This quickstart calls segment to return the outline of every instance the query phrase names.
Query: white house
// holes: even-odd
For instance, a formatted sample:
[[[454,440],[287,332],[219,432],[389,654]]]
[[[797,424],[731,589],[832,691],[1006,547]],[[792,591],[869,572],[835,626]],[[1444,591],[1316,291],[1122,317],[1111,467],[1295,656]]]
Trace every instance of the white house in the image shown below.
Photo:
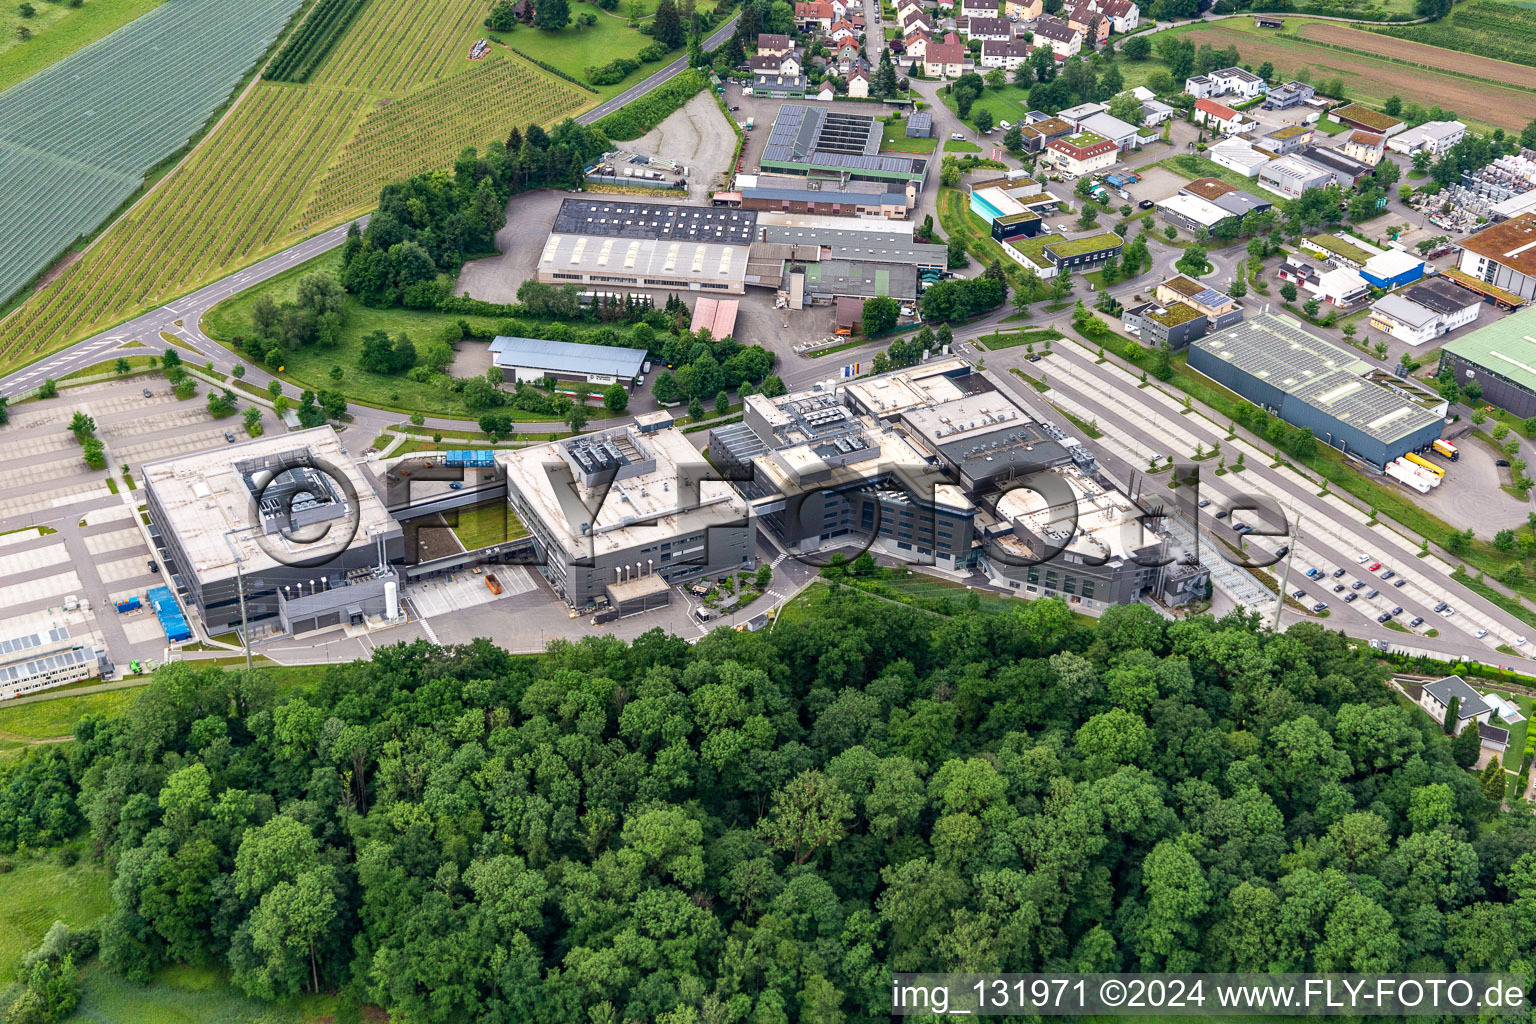
[[[802,66],[798,57],[793,53],[771,56],[757,55],[748,60],[749,69],[755,73],[797,76],[802,73]]]
[[[1420,151],[1429,152],[1433,158],[1440,158],[1453,146],[1465,137],[1466,125],[1458,121],[1430,121],[1388,138],[1386,142],[1387,149],[1407,156]]]
[[[1142,126],[1155,126],[1170,120],[1175,114],[1174,108],[1153,98],[1142,100]]]
[[[1201,98],[1195,102],[1193,115],[1196,121],[1220,132],[1225,135],[1231,135],[1243,130],[1251,122],[1244,115],[1233,109],[1208,98]]]
[[[1089,102],[1062,109],[1057,116],[1077,127],[1083,119],[1098,114],[1107,112],[1109,106],[1105,103]]]
[[[1037,20],[1034,30],[1035,43],[1047,45],[1058,55],[1064,58],[1076,55],[1081,51],[1083,36],[1081,32],[1072,28],[1063,21],[1052,16],[1044,16]]]
[[[1458,732],[1468,723],[1489,724],[1494,711],[1479,694],[1459,677],[1453,675],[1423,685],[1417,703],[1438,722],[1443,722],[1453,698],[1458,702]]]
[[[1365,300],[1369,294],[1369,288],[1364,279],[1354,270],[1340,267],[1322,273],[1316,281],[1307,287],[1320,301],[1342,308],[1354,305]]]
[[[1267,87],[1263,79],[1241,68],[1233,67],[1210,72],[1208,75],[1193,76],[1186,80],[1185,91],[1197,99],[1214,97],[1231,96],[1237,102],[1255,97],[1266,91]]]
[[[969,39],[975,40],[1001,42],[1008,41],[1014,38],[1012,23],[1005,18],[975,16],[967,19],[963,31]]]
[[[1101,13],[1109,19],[1111,28],[1114,33],[1121,34],[1133,31],[1139,26],[1139,7],[1135,0],[1103,0],[1100,6]]]
[[[1257,177],[1262,169],[1270,162],[1270,157],[1257,151],[1246,141],[1236,138],[1227,138],[1207,149],[1206,156],[1219,165],[1235,171],[1247,178]]]
[[[1482,301],[1482,296],[1435,276],[1402,291],[1388,294],[1371,306],[1369,324],[1411,345],[1423,344],[1477,320]]]
[[[979,62],[982,67],[987,68],[1000,67],[1010,71],[1027,62],[1032,48],[1021,40],[1009,40],[1005,42],[984,40]]]

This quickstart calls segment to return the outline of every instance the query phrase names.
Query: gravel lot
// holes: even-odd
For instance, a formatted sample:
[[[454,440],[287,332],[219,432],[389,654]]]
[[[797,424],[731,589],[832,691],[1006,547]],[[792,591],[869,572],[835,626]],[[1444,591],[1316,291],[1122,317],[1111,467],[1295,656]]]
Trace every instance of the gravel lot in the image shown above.
[[[691,184],[697,202],[704,202],[707,189],[723,189],[731,169],[730,163],[735,147],[735,137],[709,90],[700,93],[650,132],[636,140],[618,144],[622,149],[668,160],[689,167]]]

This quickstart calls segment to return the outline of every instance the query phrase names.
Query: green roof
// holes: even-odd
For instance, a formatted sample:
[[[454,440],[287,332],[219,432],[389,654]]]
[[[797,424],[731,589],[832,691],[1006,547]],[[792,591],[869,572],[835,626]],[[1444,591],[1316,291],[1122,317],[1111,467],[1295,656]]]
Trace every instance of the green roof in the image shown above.
[[[1062,141],[1078,148],[1087,148],[1108,141],[1103,137],[1091,131],[1084,131],[1067,138]]]
[[[1363,265],[1378,253],[1368,251],[1332,234],[1321,234],[1307,237],[1307,242],[1319,249],[1338,255]]]
[[[1312,130],[1310,126],[1297,124],[1285,127],[1269,133],[1269,137],[1277,139],[1288,139]]]
[[[1350,104],[1331,111],[1336,120],[1348,119],[1357,123],[1383,132],[1403,123],[1400,119],[1384,113],[1376,111],[1359,104]]]
[[[1536,391],[1536,342],[1530,339],[1536,336],[1536,305],[1518,312],[1445,345],[1444,353],[1454,355],[1508,379],[1525,390]]]
[[[1041,247],[1047,247],[1059,258],[1067,258],[1093,252],[1107,250],[1123,245],[1123,240],[1119,235],[1109,232],[1077,239],[1058,241]]]
[[[1191,306],[1178,302],[1167,304],[1161,313],[1154,312],[1146,313],[1147,317],[1166,327],[1175,327],[1205,315]]]
[[[1006,225],[1033,220],[1040,220],[1040,215],[1031,210],[1025,210],[1025,211],[996,218],[996,222],[1002,224]]]

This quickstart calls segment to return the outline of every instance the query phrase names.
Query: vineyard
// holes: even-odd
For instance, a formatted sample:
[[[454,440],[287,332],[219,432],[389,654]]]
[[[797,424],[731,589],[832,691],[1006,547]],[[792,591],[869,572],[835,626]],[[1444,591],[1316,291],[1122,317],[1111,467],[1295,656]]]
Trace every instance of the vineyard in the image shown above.
[[[1536,17],[1530,8],[1489,0],[1470,0],[1455,7],[1448,18],[1430,24],[1374,29],[1381,34],[1461,52],[1529,66],[1536,66]]]
[[[171,0],[117,31],[0,94],[0,226],[0,298],[9,297],[80,236],[88,234],[140,186],[148,170],[188,142],[282,30],[299,0]]]
[[[427,87],[369,113],[322,180],[294,230],[364,210],[376,200],[382,185],[442,165],[465,145],[480,145],[505,136],[510,126],[554,121],[587,105],[590,96],[520,60],[489,60],[450,80]]]
[[[402,93],[468,68],[464,55],[478,36],[489,4],[482,0],[371,0],[354,26],[314,79],[317,84],[347,87],[388,94]]]
[[[369,0],[320,0],[299,29],[288,41],[264,73],[264,77],[271,81],[307,82]]]

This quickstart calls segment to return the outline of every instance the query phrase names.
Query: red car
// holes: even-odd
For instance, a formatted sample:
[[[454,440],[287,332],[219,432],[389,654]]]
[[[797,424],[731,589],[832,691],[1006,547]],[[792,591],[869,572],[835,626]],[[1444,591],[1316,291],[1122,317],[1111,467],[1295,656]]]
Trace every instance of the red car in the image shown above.
[[[1381,568],[1381,562],[1374,562],[1368,567],[1370,572],[1375,572]]]

